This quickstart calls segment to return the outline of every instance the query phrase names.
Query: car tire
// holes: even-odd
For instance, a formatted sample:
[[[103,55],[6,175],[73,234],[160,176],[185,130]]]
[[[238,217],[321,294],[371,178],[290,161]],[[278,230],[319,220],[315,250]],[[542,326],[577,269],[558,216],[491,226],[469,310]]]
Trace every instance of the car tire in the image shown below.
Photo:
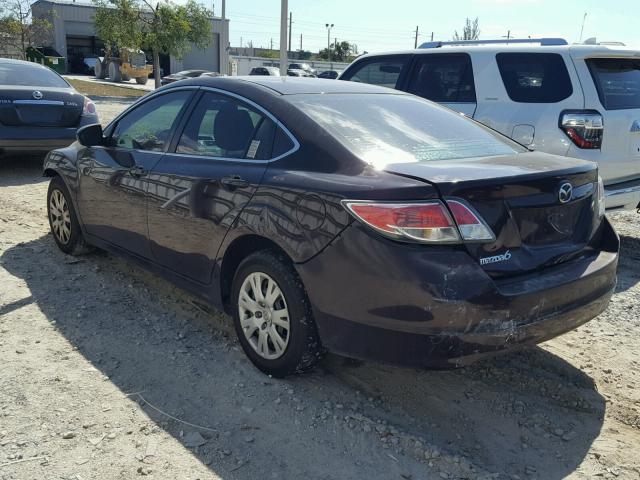
[[[109,65],[109,79],[113,82],[120,83],[122,78],[120,70],[119,65],[115,62],[110,62]]]
[[[72,255],[80,255],[88,253],[94,249],[85,240],[68,190],[62,179],[58,176],[51,179],[48,189],[47,196],[47,214],[52,235],[59,249],[65,253]]]
[[[95,78],[99,79],[103,79],[106,77],[107,71],[107,70],[100,60],[98,58],[98,60],[95,65],[94,70],[94,74]]]
[[[146,85],[148,79],[145,77],[138,77],[135,79],[137,84],[142,85]]]
[[[236,333],[245,353],[256,367],[266,374],[279,378],[311,370],[322,357],[323,351],[313,317],[309,301],[301,281],[292,265],[284,255],[267,250],[263,250],[250,255],[241,262],[235,274],[232,285],[231,302]]]

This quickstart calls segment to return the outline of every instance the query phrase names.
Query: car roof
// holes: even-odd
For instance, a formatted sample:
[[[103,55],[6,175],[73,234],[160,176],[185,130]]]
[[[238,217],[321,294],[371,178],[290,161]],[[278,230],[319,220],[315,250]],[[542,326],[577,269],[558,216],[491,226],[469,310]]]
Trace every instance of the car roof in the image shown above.
[[[401,54],[410,55],[449,53],[494,53],[514,51],[528,53],[551,53],[568,52],[573,56],[581,57],[600,56],[636,56],[640,54],[640,47],[636,47],[616,44],[595,44],[542,45],[535,43],[503,43],[471,44],[442,45],[441,47],[409,49],[371,53],[359,56],[356,60]]]
[[[205,86],[233,91],[240,86],[247,87],[253,86],[262,92],[266,90],[278,95],[311,94],[335,94],[340,93],[359,94],[366,93],[403,95],[404,93],[397,90],[364,83],[329,80],[325,79],[282,76],[233,76],[229,77],[200,77],[173,83],[163,88],[167,89],[187,85]]]

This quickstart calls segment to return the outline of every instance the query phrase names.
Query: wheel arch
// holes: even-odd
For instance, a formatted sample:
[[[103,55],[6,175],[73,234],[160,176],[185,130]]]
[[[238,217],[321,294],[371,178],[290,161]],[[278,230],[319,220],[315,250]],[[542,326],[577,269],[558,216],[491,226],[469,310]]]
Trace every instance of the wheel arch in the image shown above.
[[[229,300],[233,278],[238,267],[244,258],[253,253],[263,250],[268,250],[282,255],[285,259],[293,264],[293,260],[287,252],[275,242],[269,238],[253,233],[249,233],[241,236],[233,240],[228,246],[225,251],[221,261],[219,283],[221,301],[224,308],[227,313],[229,312]]]

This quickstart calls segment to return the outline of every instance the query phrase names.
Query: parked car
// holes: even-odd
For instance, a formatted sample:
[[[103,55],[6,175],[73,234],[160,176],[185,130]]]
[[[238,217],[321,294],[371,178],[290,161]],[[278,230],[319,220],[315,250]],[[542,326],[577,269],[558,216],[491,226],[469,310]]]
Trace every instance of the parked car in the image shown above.
[[[98,56],[92,55],[91,56],[87,56],[83,57],[84,73],[86,74],[95,75],[95,66],[98,61]]]
[[[409,92],[450,107],[497,130],[530,148],[541,151],[598,162],[606,187],[607,209],[634,208],[640,205],[640,50],[613,44],[568,45],[563,39],[512,40],[507,41],[435,42],[424,43],[418,50],[365,55],[359,58],[346,69],[339,79],[377,84]]]
[[[249,74],[249,75],[270,76],[280,76],[280,73],[279,68],[275,67],[268,67],[264,66],[262,67],[256,67],[252,68]]]
[[[294,70],[302,70],[306,72],[311,75],[316,76],[317,72],[317,70],[313,68],[307,63],[297,63],[293,62],[295,63],[290,63],[288,64],[288,68]]]
[[[326,70],[317,75],[318,78],[331,79],[337,79],[342,72],[343,71],[335,70]]]
[[[315,78],[315,75],[312,74],[304,70],[298,69],[293,69],[289,68],[287,71],[287,75],[289,76],[298,77],[302,77]]]
[[[233,315],[236,332],[246,354],[257,367],[270,375],[281,376],[310,369],[326,350],[358,358],[426,367],[458,366],[519,345],[539,343],[576,327],[604,311],[615,286],[619,239],[604,215],[603,189],[595,163],[530,151],[478,123],[418,97],[375,86],[336,81],[248,76],[190,79],[146,95],[107,126],[91,125],[78,132],[78,143],[48,154],[43,173],[51,178],[46,204],[53,237],[61,251],[76,255],[91,245],[123,255],[161,274]]]
[[[185,70],[176,73],[165,76],[161,78],[161,85],[163,86],[181,80],[198,77],[207,72],[206,70]]]
[[[15,153],[44,153],[52,149],[69,145],[75,140],[77,128],[99,122],[94,103],[78,92],[58,74],[49,68],[32,62],[0,58],[0,155]]]

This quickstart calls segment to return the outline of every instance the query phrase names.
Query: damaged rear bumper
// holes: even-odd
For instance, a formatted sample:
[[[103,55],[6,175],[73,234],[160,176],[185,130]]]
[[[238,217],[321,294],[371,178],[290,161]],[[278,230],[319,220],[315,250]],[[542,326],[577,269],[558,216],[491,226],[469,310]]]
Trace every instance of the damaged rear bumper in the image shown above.
[[[605,218],[601,248],[581,257],[530,275],[497,280],[491,279],[463,249],[441,247],[431,248],[409,247],[375,237],[356,224],[351,226],[323,252],[309,262],[296,266],[308,292],[323,345],[331,351],[352,357],[417,367],[444,368],[465,365],[486,356],[506,351],[512,347],[539,343],[571,330],[595,317],[606,308],[615,287],[619,239]]]

